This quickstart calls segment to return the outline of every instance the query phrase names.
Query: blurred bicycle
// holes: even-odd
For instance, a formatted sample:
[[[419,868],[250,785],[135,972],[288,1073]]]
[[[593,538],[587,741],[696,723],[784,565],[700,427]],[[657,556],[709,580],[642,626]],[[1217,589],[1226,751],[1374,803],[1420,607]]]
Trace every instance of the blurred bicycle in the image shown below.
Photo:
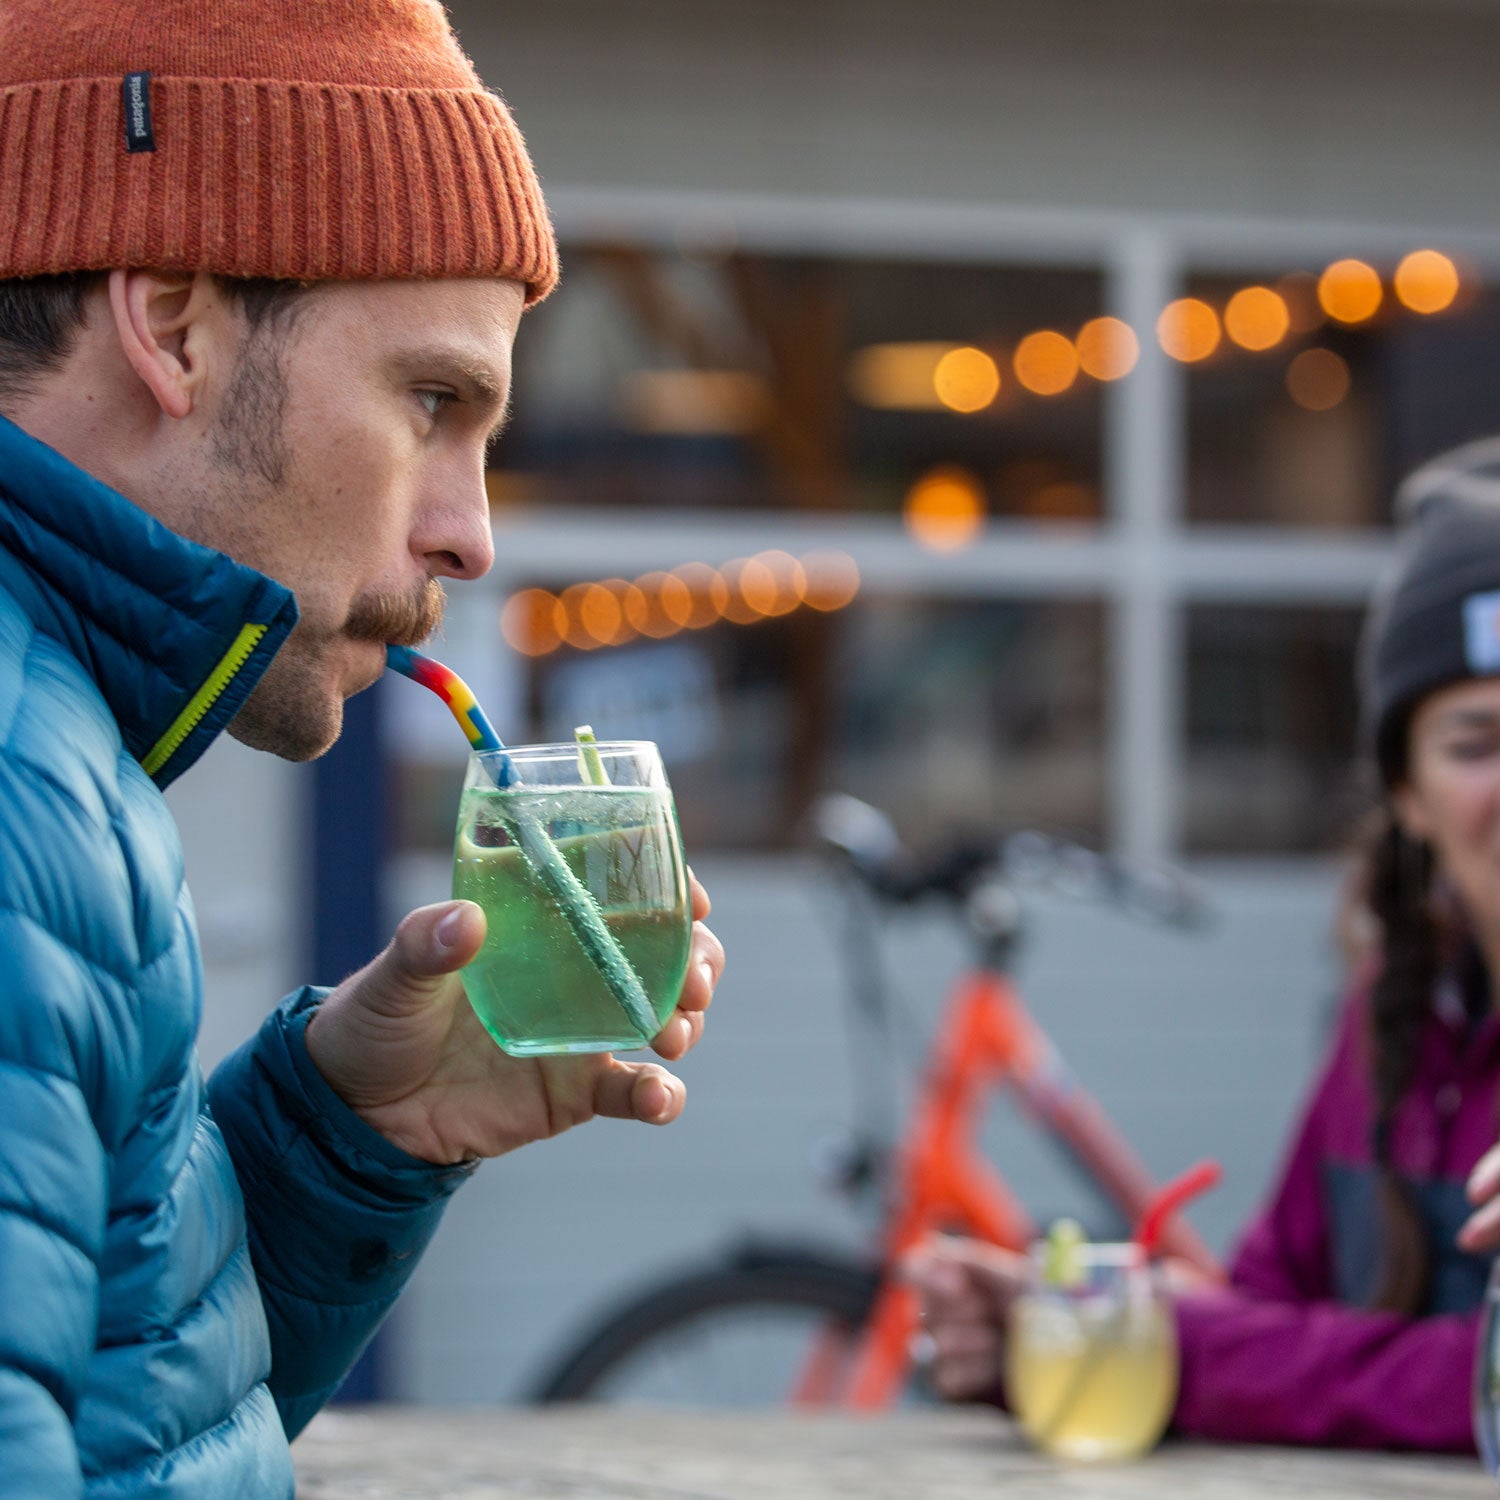
[[[792,1243],[752,1240],[705,1264],[681,1270],[634,1294],[579,1339],[534,1388],[533,1400],[691,1405],[797,1405],[874,1410],[896,1401],[910,1385],[917,1320],[914,1296],[896,1270],[906,1252],[936,1231],[961,1232],[1021,1250],[1034,1239],[1037,1226],[1015,1192],[977,1147],[983,1106],[993,1089],[1011,1089],[1032,1122],[1056,1141],[1129,1224],[1139,1217],[1158,1185],[1031,1016],[1008,973],[1024,923],[1023,891],[1042,889],[1108,905],[1153,922],[1188,928],[1201,923],[1206,907],[1196,887],[1180,872],[1110,856],[1036,832],[1015,833],[987,846],[958,846],[930,864],[914,861],[883,812],[844,794],[821,798],[812,817],[818,843],[837,868],[844,897],[843,950],[859,1057],[858,1127],[830,1171],[841,1190],[877,1205],[878,1227],[865,1257],[834,1254]],[[877,932],[886,910],[938,900],[960,917],[970,941],[971,961],[946,998],[909,1118],[896,1128],[887,1121],[898,1059],[893,1014],[878,957]],[[1165,1228],[1162,1248],[1217,1276],[1216,1258],[1180,1217]]]

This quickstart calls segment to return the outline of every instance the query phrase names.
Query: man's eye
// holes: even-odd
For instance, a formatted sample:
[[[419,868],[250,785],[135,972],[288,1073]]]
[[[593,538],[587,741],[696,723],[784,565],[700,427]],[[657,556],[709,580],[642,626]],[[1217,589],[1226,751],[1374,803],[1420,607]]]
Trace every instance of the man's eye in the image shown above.
[[[431,418],[436,419],[442,409],[458,400],[453,392],[439,390],[423,389],[416,392],[417,398],[427,411]]]
[[[1489,738],[1449,742],[1448,753],[1451,758],[1464,761],[1477,761],[1494,754],[1497,748],[1495,740]]]

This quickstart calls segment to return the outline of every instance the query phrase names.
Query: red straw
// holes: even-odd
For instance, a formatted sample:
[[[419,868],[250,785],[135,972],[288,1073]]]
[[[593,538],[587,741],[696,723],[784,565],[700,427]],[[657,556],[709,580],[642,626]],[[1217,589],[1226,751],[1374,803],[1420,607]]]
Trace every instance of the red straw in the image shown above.
[[[1189,1168],[1160,1188],[1148,1202],[1138,1221],[1132,1238],[1148,1257],[1155,1253],[1167,1220],[1188,1201],[1218,1184],[1223,1174],[1221,1164],[1214,1160],[1206,1160]]]

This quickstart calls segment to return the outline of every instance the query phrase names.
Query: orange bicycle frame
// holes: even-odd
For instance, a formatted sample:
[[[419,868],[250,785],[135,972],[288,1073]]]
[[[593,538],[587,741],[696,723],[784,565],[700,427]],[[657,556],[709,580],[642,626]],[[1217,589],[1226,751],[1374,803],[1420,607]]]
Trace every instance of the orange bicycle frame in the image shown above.
[[[941,1033],[897,1165],[883,1247],[884,1275],[869,1317],[845,1359],[827,1342],[812,1353],[792,1398],[804,1404],[840,1404],[862,1410],[880,1409],[895,1399],[906,1379],[917,1322],[916,1296],[896,1272],[902,1257],[937,1231],[962,1232],[1014,1250],[1024,1250],[1036,1233],[1031,1219],[1002,1178],[975,1150],[983,1104],[993,1088],[1012,1087],[1026,1108],[1068,1150],[1133,1225],[1157,1187],[1154,1179],[1095,1101],[1084,1091],[1003,975],[980,969],[963,978],[945,1010]],[[1168,1222],[1162,1247],[1214,1276],[1221,1274],[1216,1258],[1180,1215]]]

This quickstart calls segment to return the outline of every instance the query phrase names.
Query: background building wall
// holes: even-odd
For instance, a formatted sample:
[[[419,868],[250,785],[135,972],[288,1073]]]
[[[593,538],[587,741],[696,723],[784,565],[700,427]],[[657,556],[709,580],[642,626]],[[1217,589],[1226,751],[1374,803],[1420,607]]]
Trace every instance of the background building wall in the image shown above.
[[[1454,243],[1486,244],[1500,197],[1500,100],[1493,85],[1500,15],[1490,4],[1353,0],[1038,5],[757,0],[557,0],[527,8],[464,0],[451,6],[467,49],[516,110],[565,236],[610,229],[660,242],[741,236],[794,249],[866,236],[927,251],[937,217],[950,253],[981,254],[1005,221],[1004,254],[1088,258],[1118,235],[1188,235],[1229,264],[1291,238],[1341,251],[1352,227],[1387,243],[1440,231]],[[694,850],[732,959],[703,1049],[682,1067],[692,1094],[687,1117],[667,1133],[604,1123],[487,1166],[460,1196],[396,1318],[389,1362],[395,1395],[437,1401],[513,1399],[562,1337],[627,1283],[753,1229],[786,1229],[850,1241],[857,1224],[818,1189],[807,1157],[848,1115],[847,1063],[835,994],[840,974],[814,869],[796,857],[732,858]],[[1265,1187],[1321,1044],[1339,975],[1329,933],[1337,873],[1327,862],[1242,861],[1208,871],[1221,918],[1199,938],[1143,932],[1107,915],[1044,906],[1022,972],[1043,1021],[1155,1169],[1164,1173],[1209,1152],[1225,1159],[1229,1181],[1196,1218],[1221,1249]],[[307,973],[300,953],[307,774],[226,743],[173,791],[202,925],[209,996],[202,1046],[208,1064],[253,1027],[278,996]],[[925,1018],[962,949],[936,920],[894,930],[887,946],[901,989]],[[1078,1207],[1063,1173],[1002,1110],[990,1130],[997,1157],[1042,1213]],[[413,857],[391,872],[388,917],[448,893],[443,864]],[[436,710],[398,683],[390,705],[414,721]],[[500,584],[470,591],[479,614],[499,607]]]
[[[462,0],[451,7],[464,44],[514,109],[550,193],[588,187],[809,195],[836,212],[839,198],[897,198],[912,202],[915,229],[923,201],[1109,209],[1127,213],[1490,227],[1500,185],[1500,103],[1492,84],[1500,15],[1481,0],[1209,0],[1074,0],[1050,5],[943,0],[919,5],[897,0],[644,0],[624,8],[607,0],[559,0],[527,9]]]

